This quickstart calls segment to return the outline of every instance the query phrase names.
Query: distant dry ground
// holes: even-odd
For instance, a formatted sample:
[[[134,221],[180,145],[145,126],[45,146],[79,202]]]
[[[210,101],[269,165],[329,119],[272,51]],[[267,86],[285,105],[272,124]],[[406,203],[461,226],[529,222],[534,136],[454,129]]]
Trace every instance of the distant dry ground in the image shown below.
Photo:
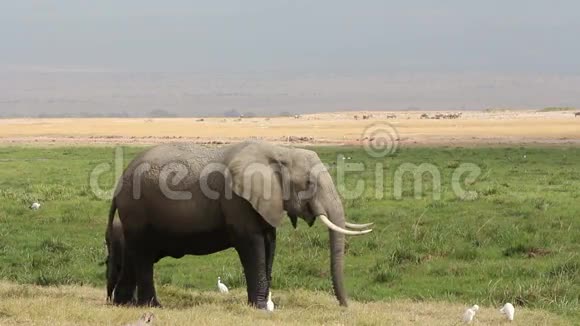
[[[349,308],[344,309],[338,306],[334,298],[326,294],[302,291],[282,292],[274,292],[273,300],[279,308],[272,314],[256,310],[245,305],[245,291],[237,289],[225,296],[214,292],[197,292],[172,288],[161,288],[161,298],[172,295],[172,302],[162,309],[113,307],[105,303],[104,289],[77,286],[43,287],[28,285],[17,285],[10,283],[0,282],[0,325],[123,325],[135,321],[146,311],[152,312],[155,317],[154,325],[355,325],[460,325],[461,315],[467,306],[454,303],[397,301],[365,303],[352,302]],[[474,325],[568,325],[569,321],[545,311],[524,309],[516,306],[516,320],[510,324],[499,312],[499,307],[481,307],[475,319]]]
[[[72,144],[150,144],[175,140],[184,140],[202,143],[224,143],[254,138],[283,143],[334,144],[359,144],[361,140],[374,138],[364,131],[371,126],[382,128],[396,138],[401,145],[423,144],[429,145],[506,144],[533,143],[546,144],[580,144],[580,118],[575,118],[573,112],[549,112],[515,111],[494,113],[465,111],[460,119],[420,119],[422,113],[432,116],[439,112],[348,112],[305,115],[301,117],[251,118],[191,118],[158,118],[154,119],[138,118],[52,119],[0,119],[0,143],[37,144],[57,143]],[[362,115],[373,114],[372,118],[363,120]],[[356,114],[360,119],[354,120]]]

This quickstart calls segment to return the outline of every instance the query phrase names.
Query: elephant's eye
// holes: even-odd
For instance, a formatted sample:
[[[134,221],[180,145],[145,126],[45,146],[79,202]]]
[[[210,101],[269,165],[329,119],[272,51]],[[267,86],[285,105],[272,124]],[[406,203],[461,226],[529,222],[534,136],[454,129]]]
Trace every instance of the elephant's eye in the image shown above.
[[[317,186],[316,180],[312,180],[310,177],[307,182],[307,189],[311,191],[314,191]]]

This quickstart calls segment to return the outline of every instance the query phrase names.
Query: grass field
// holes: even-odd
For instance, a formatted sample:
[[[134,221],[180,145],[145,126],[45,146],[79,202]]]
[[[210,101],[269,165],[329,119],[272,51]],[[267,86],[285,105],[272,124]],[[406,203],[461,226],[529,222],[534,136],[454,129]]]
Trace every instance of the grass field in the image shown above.
[[[345,271],[348,293],[355,302],[351,317],[373,324],[379,316],[366,311],[367,307],[397,310],[392,316],[400,314],[404,302],[413,302],[410,309],[425,309],[433,314],[444,313],[441,302],[452,302],[458,317],[465,306],[476,303],[495,313],[495,308],[508,301],[528,309],[530,316],[547,316],[546,323],[571,323],[580,317],[580,147],[404,148],[393,155],[382,159],[370,158],[362,149],[353,147],[321,147],[316,149],[325,163],[337,162],[337,152],[366,165],[366,171],[347,174],[346,183],[350,189],[360,179],[368,183],[361,198],[344,200],[349,219],[355,222],[374,221],[376,225],[371,235],[348,239]],[[100,163],[112,163],[115,149],[106,147],[0,147],[0,278],[6,282],[0,289],[0,306],[0,324],[14,322],[14,307],[20,305],[38,305],[55,293],[59,303],[66,304],[70,298],[87,296],[91,316],[107,315],[107,322],[121,323],[130,320],[128,313],[139,315],[136,310],[104,307],[104,266],[99,265],[105,257],[104,232],[109,201],[95,198],[89,185],[89,173]],[[305,291],[316,291],[329,311],[320,313],[332,323],[351,323],[353,319],[339,319],[339,309],[326,293],[331,293],[327,232],[319,222],[312,229],[301,223],[295,231],[286,222],[279,231],[273,286],[287,315],[259,318],[286,318],[292,323],[292,316],[316,303]],[[222,301],[235,306],[232,316],[244,315],[247,309],[243,307],[244,282],[237,256],[232,249],[221,253],[203,257],[188,257],[178,260],[166,258],[156,265],[156,282],[161,291],[160,300],[170,309],[157,312],[165,316],[170,311]],[[400,201],[393,197],[393,176],[402,163],[431,163],[441,172],[442,200],[433,200],[429,175],[424,175],[425,191],[421,199],[414,198],[412,178],[407,174]],[[452,192],[451,176],[460,163],[474,163],[482,169],[481,175],[465,187],[477,194],[460,198]],[[217,299],[212,295],[218,274],[236,293],[236,299]],[[384,199],[374,198],[377,185],[374,181],[376,163],[382,163]],[[30,284],[38,286],[75,285],[61,290],[26,286],[25,291],[14,284]],[[111,188],[114,182],[113,172],[100,178],[100,186]],[[142,148],[130,147],[125,150],[126,163]],[[43,205],[39,211],[30,211],[27,205],[38,199]],[[206,309],[217,312],[225,309],[213,306]],[[324,322],[323,316],[310,323]],[[445,324],[447,316],[436,319]],[[293,298],[296,289],[304,290]],[[104,309],[116,312],[109,316]]]
[[[354,302],[346,309],[340,308],[336,303],[334,298],[327,294],[303,290],[277,291],[273,300],[278,308],[273,314],[255,310],[241,303],[245,301],[246,295],[244,289],[236,289],[226,296],[213,292],[184,289],[168,285],[160,288],[160,293],[165,299],[165,309],[113,307],[104,303],[101,289],[83,286],[42,287],[29,285],[18,285],[0,282],[0,325],[28,325],[33,323],[37,325],[125,325],[130,322],[134,322],[145,312],[152,312],[155,317],[153,325],[362,325],[457,325],[466,306],[459,303],[439,302],[420,302],[409,300],[396,300],[360,303]],[[475,325],[570,325],[570,320],[556,314],[541,310],[518,307],[515,322],[508,322],[495,307],[481,307],[475,320]]]

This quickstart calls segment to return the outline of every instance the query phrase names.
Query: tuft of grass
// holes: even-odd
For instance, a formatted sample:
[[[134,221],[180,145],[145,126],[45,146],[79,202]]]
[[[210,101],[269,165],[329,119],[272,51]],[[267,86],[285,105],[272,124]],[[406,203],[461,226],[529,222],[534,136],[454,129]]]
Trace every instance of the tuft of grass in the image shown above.
[[[460,200],[469,202],[470,201],[476,201],[479,197],[479,193],[476,191],[468,191],[466,192],[465,192],[461,195],[459,197]]]
[[[567,261],[563,263],[558,264],[549,270],[548,276],[552,278],[564,278],[569,279],[572,281],[576,280],[580,280],[580,260],[574,260],[572,261]]]
[[[60,240],[56,239],[46,239],[48,240],[43,240],[40,245],[40,249],[47,252],[52,253],[62,253],[67,252],[71,249],[70,245]]]
[[[461,162],[457,160],[452,160],[454,161],[448,161],[446,165],[447,168],[451,169],[455,169],[459,167],[461,163]]]
[[[401,278],[401,274],[397,267],[395,267],[383,260],[377,261],[373,267],[370,272],[374,275],[374,281],[378,283],[391,283]]]
[[[390,262],[394,265],[402,265],[408,263],[415,264],[419,264],[423,260],[422,256],[411,248],[404,248],[400,247],[395,249],[389,257]]]
[[[547,211],[550,206],[550,201],[544,198],[532,198],[527,201],[535,208],[542,211]]]
[[[527,244],[516,244],[518,245],[511,246],[507,248],[503,251],[503,255],[507,257],[520,256],[524,256],[529,258],[533,258],[533,257],[546,255],[550,253],[550,251],[546,249]]]
[[[472,261],[476,260],[479,256],[479,254],[476,248],[470,247],[466,247],[468,248],[461,248],[454,251],[453,252],[451,256],[453,258],[460,260],[468,261]]]
[[[483,196],[488,196],[497,195],[499,192],[500,191],[498,186],[494,184],[495,185],[490,185],[479,191],[479,193]]]

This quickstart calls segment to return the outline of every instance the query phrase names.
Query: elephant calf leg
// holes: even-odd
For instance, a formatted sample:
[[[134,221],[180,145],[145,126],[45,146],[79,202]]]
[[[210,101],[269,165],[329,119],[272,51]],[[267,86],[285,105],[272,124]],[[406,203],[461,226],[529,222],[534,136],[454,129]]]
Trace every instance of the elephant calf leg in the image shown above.
[[[133,301],[136,287],[136,283],[134,266],[131,262],[126,259],[121,270],[121,274],[119,279],[114,288],[113,303],[117,305],[124,305],[131,304]]]
[[[248,303],[260,309],[265,309],[266,307],[267,297],[269,289],[269,283],[267,275],[267,268],[265,246],[265,240],[263,236],[259,235],[251,235],[238,239],[236,248],[243,266],[247,284],[248,299]]]

